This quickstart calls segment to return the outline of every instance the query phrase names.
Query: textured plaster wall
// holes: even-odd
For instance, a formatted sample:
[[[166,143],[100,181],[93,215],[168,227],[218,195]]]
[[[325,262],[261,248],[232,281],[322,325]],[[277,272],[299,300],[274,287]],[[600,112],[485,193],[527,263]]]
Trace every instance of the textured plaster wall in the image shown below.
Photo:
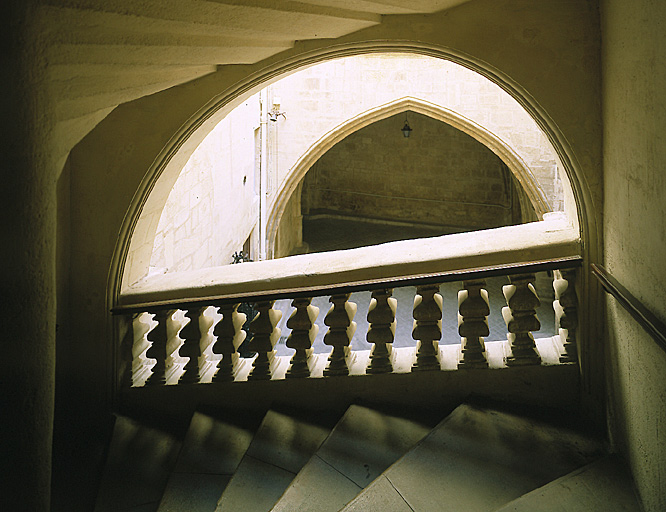
[[[413,130],[411,137],[405,138],[400,130],[405,122],[405,114],[399,114],[377,122],[351,134],[324,154],[308,172],[304,180],[302,198],[303,213],[330,213],[386,220],[394,220],[467,229],[480,229],[497,227],[514,223],[512,208],[513,204],[512,181],[509,171],[497,156],[470,136],[446,124],[423,115],[410,112],[407,117]]]
[[[641,0],[623,2],[606,0],[602,3],[604,152],[605,221],[604,230],[606,267],[615,277],[662,320],[666,322],[666,266],[664,262],[666,245],[666,109],[666,4],[657,1]],[[613,439],[630,463],[646,511],[666,511],[666,450],[664,442],[666,427],[666,355],[613,298],[607,298],[607,327],[610,345],[610,426]]]

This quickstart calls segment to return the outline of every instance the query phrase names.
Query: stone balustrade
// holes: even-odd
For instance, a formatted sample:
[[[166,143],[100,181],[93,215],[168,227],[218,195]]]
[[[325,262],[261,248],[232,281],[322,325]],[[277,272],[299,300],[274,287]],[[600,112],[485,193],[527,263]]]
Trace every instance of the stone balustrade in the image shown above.
[[[112,310],[122,324],[122,339],[118,342],[119,382],[125,386],[157,386],[231,382],[236,381],[342,377],[367,374],[407,373],[414,371],[480,370],[532,365],[576,363],[577,303],[575,282],[580,257],[569,257],[537,262],[526,262],[420,276],[405,276],[383,281],[336,284],[315,291],[304,287],[265,294],[257,293],[121,306]],[[556,329],[546,338],[534,337],[540,326],[537,310],[542,303],[535,287],[536,272],[548,272],[551,277],[554,302],[550,314]],[[412,340],[396,339],[396,311],[399,306],[394,291],[405,286],[416,286],[412,310]],[[488,342],[490,314],[500,315],[506,323],[505,340]],[[445,303],[440,288],[443,283],[459,283],[457,304]],[[358,324],[364,325],[367,318],[367,329],[360,333],[370,349],[354,349],[352,342]],[[457,315],[458,336],[453,344],[450,331],[444,342],[441,320],[454,323]],[[291,306],[286,323],[280,323],[282,312],[275,307],[275,301],[289,298]],[[252,303],[258,314],[251,321],[238,311],[239,303]],[[361,305],[350,300],[351,293],[360,291],[372,292],[370,299]],[[312,304],[314,297],[329,297],[330,309],[326,312]],[[237,351],[247,334],[251,357],[242,357]],[[504,298],[505,305],[489,300],[489,293]],[[317,336],[322,319],[324,325],[323,340]],[[281,339],[280,325],[291,331]],[[319,349],[314,351],[315,341],[319,338]],[[285,345],[278,354],[276,344]],[[357,311],[365,312],[359,320]],[[547,300],[542,307],[551,307]],[[497,284],[501,277],[505,285]]]

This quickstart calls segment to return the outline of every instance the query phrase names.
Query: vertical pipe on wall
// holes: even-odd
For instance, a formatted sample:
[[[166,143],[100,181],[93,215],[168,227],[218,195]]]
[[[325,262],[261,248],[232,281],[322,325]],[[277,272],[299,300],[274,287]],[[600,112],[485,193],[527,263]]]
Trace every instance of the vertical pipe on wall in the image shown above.
[[[266,204],[268,157],[267,139],[268,131],[267,123],[268,119],[268,88],[264,88],[260,94],[260,137],[261,141],[260,164],[259,189],[260,202],[259,205],[259,260],[266,260]]]

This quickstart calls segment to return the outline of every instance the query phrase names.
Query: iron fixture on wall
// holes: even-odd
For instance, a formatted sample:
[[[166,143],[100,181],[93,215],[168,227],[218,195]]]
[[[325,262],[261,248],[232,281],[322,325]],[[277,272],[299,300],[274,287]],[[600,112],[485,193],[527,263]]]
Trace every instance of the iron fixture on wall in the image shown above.
[[[409,125],[407,118],[406,116],[405,121],[405,123],[402,129],[401,130],[405,138],[409,138],[412,131],[412,129]]]

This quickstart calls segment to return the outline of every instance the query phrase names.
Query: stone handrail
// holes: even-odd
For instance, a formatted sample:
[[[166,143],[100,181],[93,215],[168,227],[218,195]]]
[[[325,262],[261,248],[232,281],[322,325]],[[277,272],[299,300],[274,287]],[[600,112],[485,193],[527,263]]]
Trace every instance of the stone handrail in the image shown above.
[[[666,325],[661,320],[630,292],[601,265],[591,264],[591,272],[597,277],[605,291],[616,299],[631,315],[655,341],[662,350],[666,351]]]
[[[580,235],[562,216],[555,214],[554,219],[481,231],[455,234],[439,237],[394,242],[348,250],[301,255],[280,259],[149,276],[124,290],[112,311],[116,313],[161,306],[249,297],[283,298],[294,297],[296,293],[316,295],[321,291],[349,288],[370,289],[391,283],[395,286],[413,284],[429,279],[437,281],[461,279],[455,275],[472,272],[473,268],[480,271],[496,269],[506,274],[509,267],[556,260],[577,259],[581,253]]]

